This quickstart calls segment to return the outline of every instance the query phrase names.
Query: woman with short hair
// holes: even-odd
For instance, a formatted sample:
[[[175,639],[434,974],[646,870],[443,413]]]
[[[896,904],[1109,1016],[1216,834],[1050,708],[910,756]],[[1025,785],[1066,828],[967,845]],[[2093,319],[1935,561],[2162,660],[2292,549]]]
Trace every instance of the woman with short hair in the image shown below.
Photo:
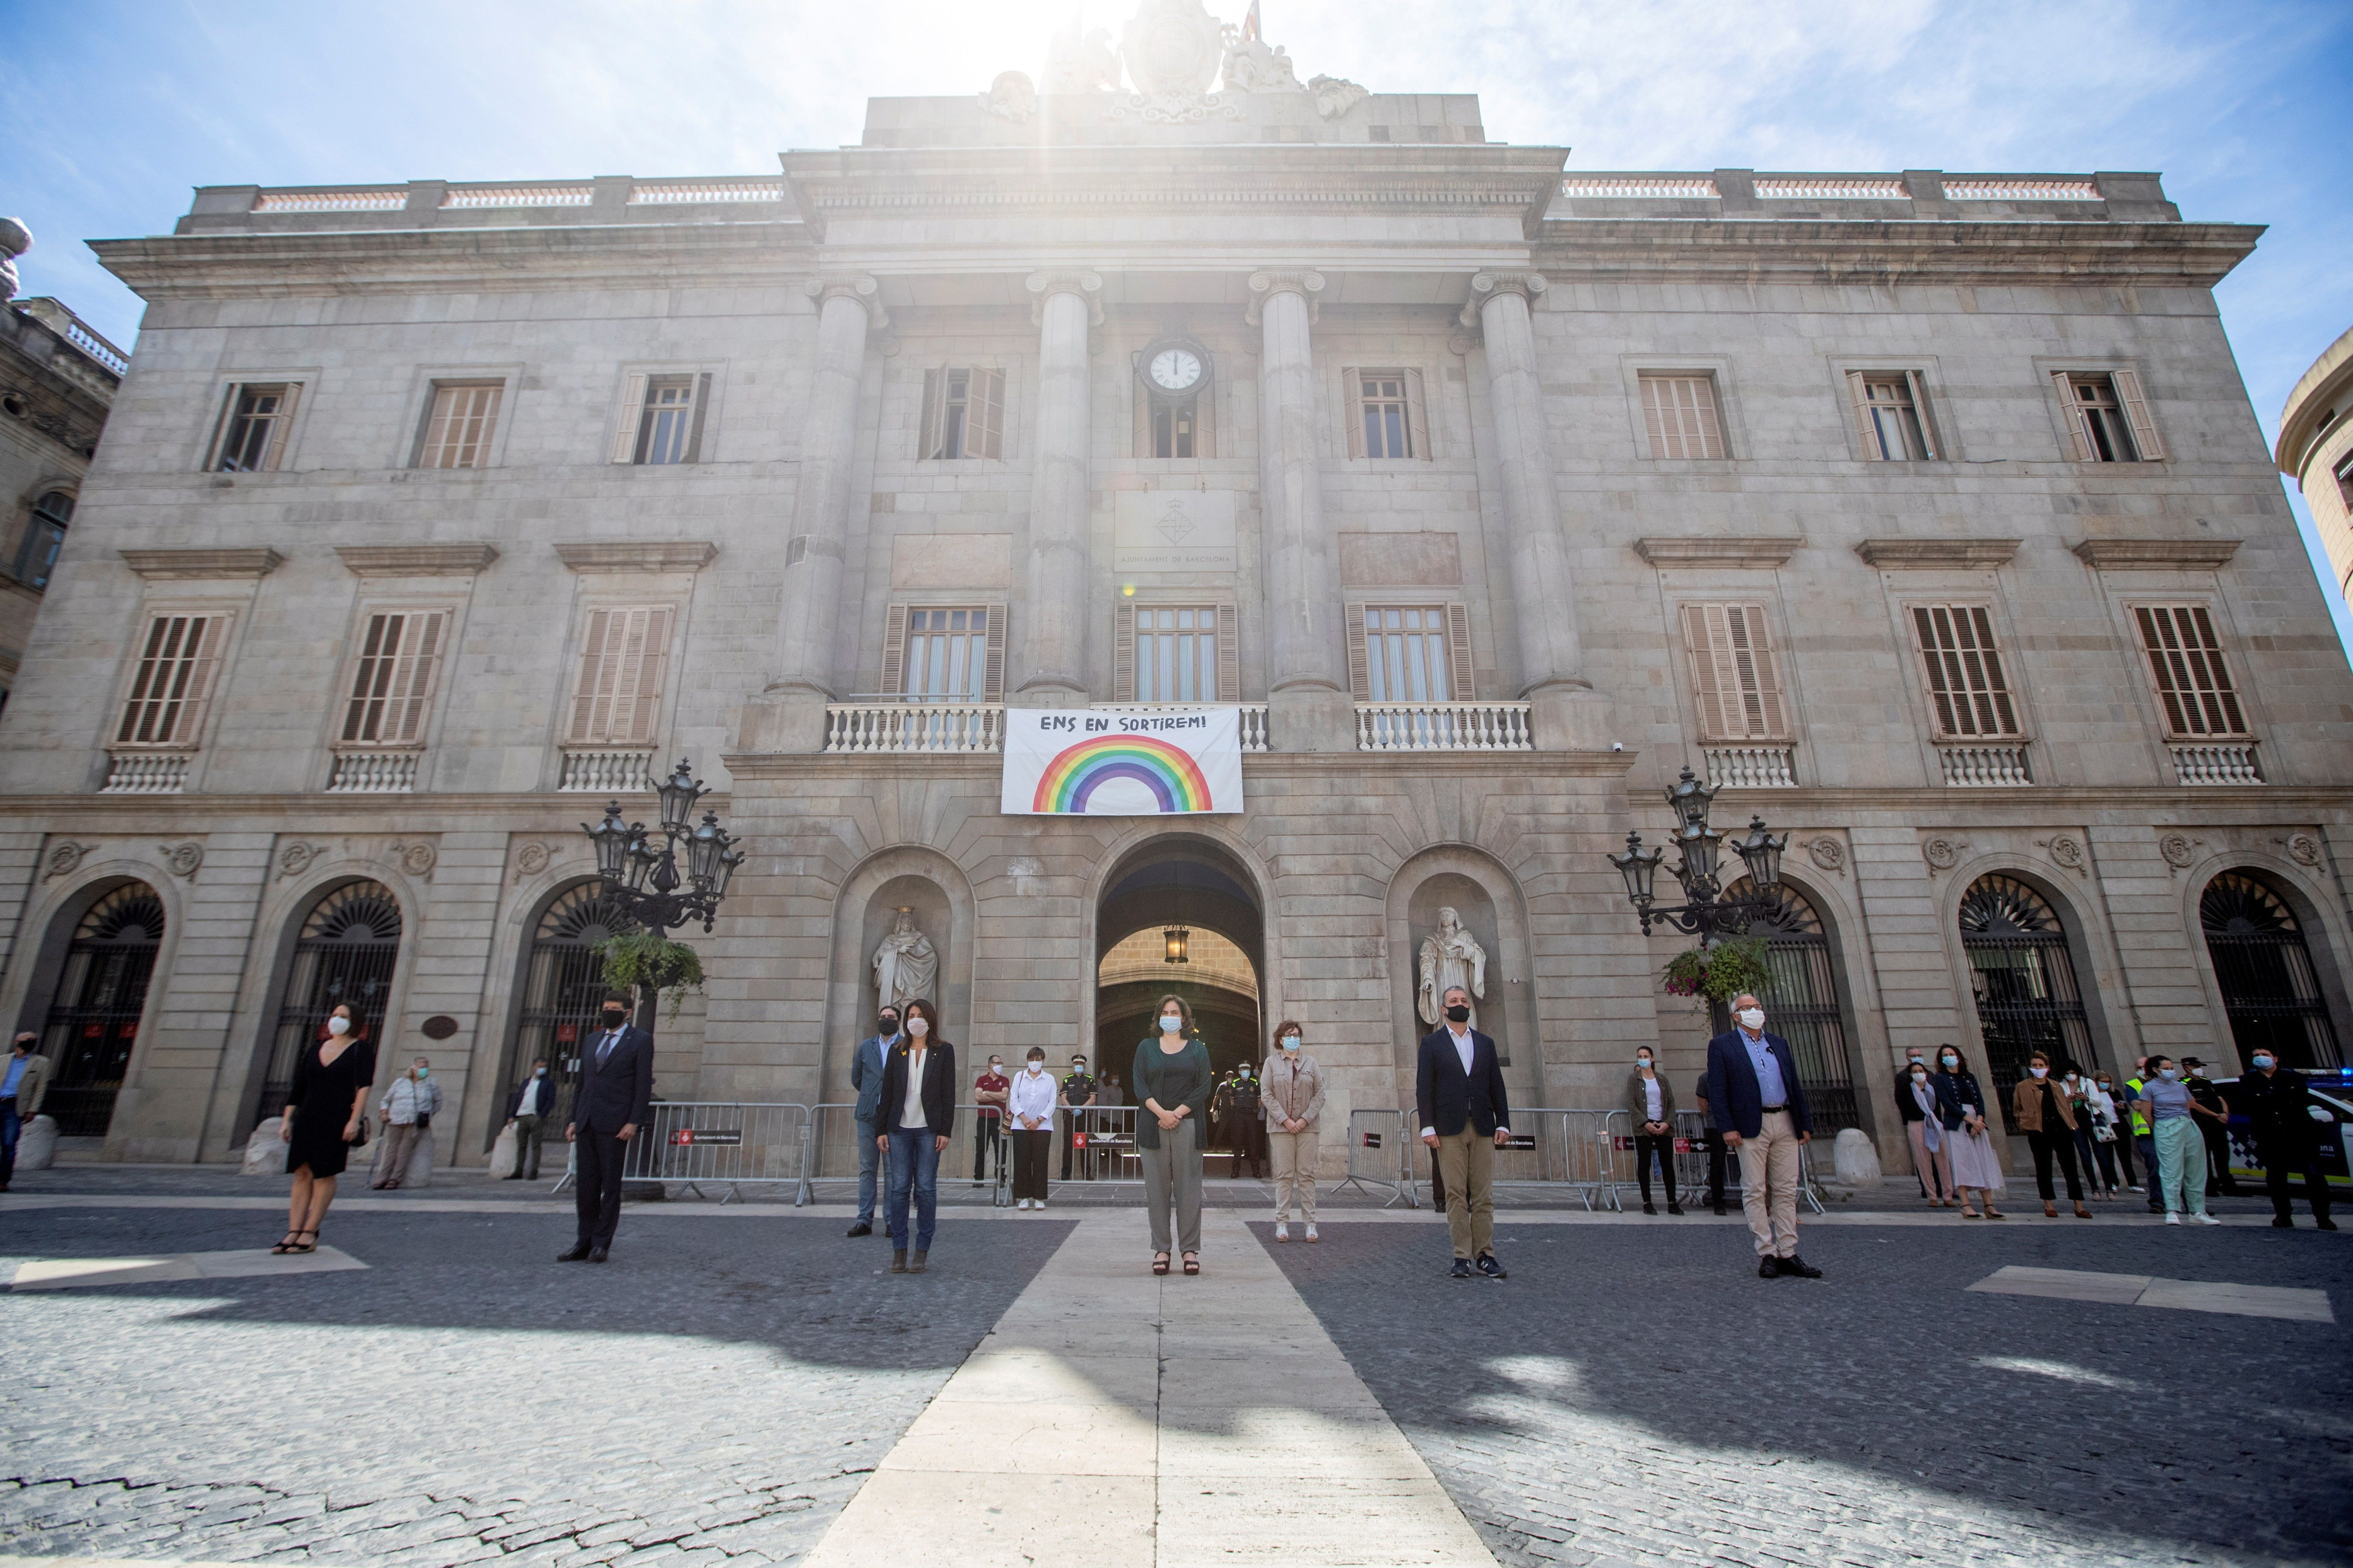
[[[1319,1063],[1303,1049],[1303,1027],[1294,1020],[1284,1020],[1276,1029],[1276,1044],[1261,1074],[1260,1101],[1265,1120],[1276,1197],[1274,1240],[1288,1243],[1290,1214],[1296,1199],[1304,1222],[1304,1240],[1319,1241],[1314,1208],[1315,1168],[1320,1135],[1316,1128],[1326,1093]]]
[[[1008,1110],[1011,1127],[1012,1191],[1018,1209],[1045,1208],[1048,1193],[1049,1158],[1053,1139],[1059,1084],[1045,1069],[1044,1047],[1032,1046],[1021,1068],[1012,1075]]]
[[[1200,1120],[1213,1089],[1213,1073],[1208,1048],[1196,1034],[1188,1007],[1180,997],[1170,994],[1155,1007],[1155,1032],[1138,1044],[1131,1079],[1142,1110],[1136,1119],[1135,1140],[1144,1177],[1154,1252],[1152,1273],[1168,1274],[1172,1249],[1171,1210],[1176,1216],[1175,1241],[1183,1253],[1183,1273],[1199,1274],[1201,1187]]]

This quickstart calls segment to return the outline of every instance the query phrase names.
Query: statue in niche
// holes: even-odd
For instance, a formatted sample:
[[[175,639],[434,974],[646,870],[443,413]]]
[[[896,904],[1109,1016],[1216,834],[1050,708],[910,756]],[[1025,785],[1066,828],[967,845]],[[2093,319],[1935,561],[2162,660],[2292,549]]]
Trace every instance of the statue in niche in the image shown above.
[[[1076,21],[1059,29],[1051,39],[1043,90],[1050,96],[1117,91],[1120,85],[1120,62],[1108,30],[1099,27],[1087,31],[1082,37]]]
[[[1443,1017],[1441,1000],[1447,990],[1461,985],[1472,998],[1472,1026],[1478,1026],[1477,1002],[1483,998],[1486,953],[1474,936],[1462,926],[1456,910],[1443,906],[1438,912],[1438,929],[1421,942],[1419,952],[1418,1010],[1424,1025],[1435,1027]]]
[[[1030,79],[1024,72],[1008,71],[997,76],[987,92],[979,95],[979,105],[985,111],[1018,124],[1028,122],[1037,112],[1037,96]]]
[[[932,943],[913,924],[911,907],[899,907],[895,925],[878,946],[871,961],[881,1005],[902,1009],[907,1002],[919,998],[936,1000],[934,989],[938,970],[938,956]]]

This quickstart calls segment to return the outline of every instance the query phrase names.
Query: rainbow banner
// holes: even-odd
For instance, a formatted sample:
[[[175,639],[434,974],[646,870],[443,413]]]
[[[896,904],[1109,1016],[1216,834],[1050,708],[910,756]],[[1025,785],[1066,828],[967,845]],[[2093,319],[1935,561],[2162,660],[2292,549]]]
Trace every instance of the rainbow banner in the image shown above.
[[[1239,813],[1243,809],[1239,713],[1232,708],[1156,708],[1147,710],[1008,710],[1006,714],[1001,808],[1008,815],[1148,816]]]

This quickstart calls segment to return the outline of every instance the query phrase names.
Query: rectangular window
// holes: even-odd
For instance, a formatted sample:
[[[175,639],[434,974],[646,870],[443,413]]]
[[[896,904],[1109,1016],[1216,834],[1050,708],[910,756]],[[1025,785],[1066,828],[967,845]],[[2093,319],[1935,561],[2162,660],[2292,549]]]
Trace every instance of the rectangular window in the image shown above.
[[[1915,372],[1852,372],[1849,377],[1868,459],[1897,462],[1928,460],[1937,456],[1927,415],[1923,383]]]
[[[2339,461],[2334,470],[2334,476],[2343,503],[2349,511],[2353,511],[2353,453],[2349,453]]]
[[[1643,374],[1639,378],[1652,458],[1722,458],[1727,456],[1713,376],[1703,374]]]
[[[2137,374],[2125,369],[2098,374],[2053,372],[2053,382],[2066,408],[2073,458],[2077,461],[2104,463],[2164,460],[2164,452]]]
[[[927,459],[997,458],[1003,457],[1005,374],[999,370],[952,367],[925,372],[925,408],[920,456]]]
[[[649,467],[699,462],[700,449],[709,375],[679,375],[643,377],[643,394],[634,401],[636,415],[629,453],[625,461]]]
[[[115,738],[117,745],[191,746],[196,742],[228,626],[228,616],[219,616],[158,615],[152,618],[142,642]]]
[[[1692,604],[1682,606],[1685,642],[1690,658],[1703,739],[1721,741],[1783,740],[1788,733],[1782,691],[1763,606],[1752,604]]]
[[[346,744],[412,745],[422,739],[445,636],[448,615],[446,611],[385,612],[369,616],[353,676],[340,742]]]
[[[275,470],[280,467],[300,388],[298,384],[233,384],[228,391],[222,434],[210,468],[215,471],[252,472]]]
[[[2249,731],[2208,610],[2202,606],[2140,606],[2134,613],[2164,710],[2169,733],[2175,737],[2245,735]]]
[[[1467,611],[1460,605],[1405,606],[1349,605],[1345,611],[1352,682],[1359,700],[1376,703],[1442,703],[1473,700]]]
[[[1987,609],[1976,606],[1915,606],[1915,627],[1939,733],[1947,737],[2008,736],[2021,733],[1996,647]]]
[[[596,609],[588,615],[575,698],[565,740],[577,744],[641,744],[652,742],[665,683],[673,612],[668,605]]]
[[[44,493],[35,505],[21,542],[15,574],[25,585],[38,590],[45,589],[53,574],[73,512],[76,498],[64,492],[53,490]]]
[[[1151,410],[1154,457],[1161,458],[1192,458],[1200,455],[1197,451],[1196,399],[1188,399],[1180,404],[1155,404]]]
[[[502,383],[449,384],[435,384],[416,466],[426,468],[478,468],[487,466],[502,396]]]
[[[1000,700],[1002,682],[1002,606],[919,606],[893,605],[885,638],[884,691],[913,700],[937,702],[993,702]]]
[[[1431,455],[1420,372],[1411,369],[1364,369],[1350,367],[1343,371],[1344,384],[1350,410],[1349,455],[1354,458],[1428,459]]]
[[[1219,700],[1218,610],[1213,606],[1134,605],[1134,701],[1148,703],[1201,703]]]

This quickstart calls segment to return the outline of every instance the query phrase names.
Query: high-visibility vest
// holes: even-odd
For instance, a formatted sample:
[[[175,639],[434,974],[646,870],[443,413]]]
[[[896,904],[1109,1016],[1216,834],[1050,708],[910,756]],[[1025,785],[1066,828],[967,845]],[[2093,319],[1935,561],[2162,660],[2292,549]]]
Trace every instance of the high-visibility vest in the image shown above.
[[[2151,1134],[2151,1125],[2143,1110],[2145,1102],[2142,1094],[2145,1080],[2136,1078],[2126,1081],[2134,1097],[2128,1104],[2134,1136],[2147,1136]]]

